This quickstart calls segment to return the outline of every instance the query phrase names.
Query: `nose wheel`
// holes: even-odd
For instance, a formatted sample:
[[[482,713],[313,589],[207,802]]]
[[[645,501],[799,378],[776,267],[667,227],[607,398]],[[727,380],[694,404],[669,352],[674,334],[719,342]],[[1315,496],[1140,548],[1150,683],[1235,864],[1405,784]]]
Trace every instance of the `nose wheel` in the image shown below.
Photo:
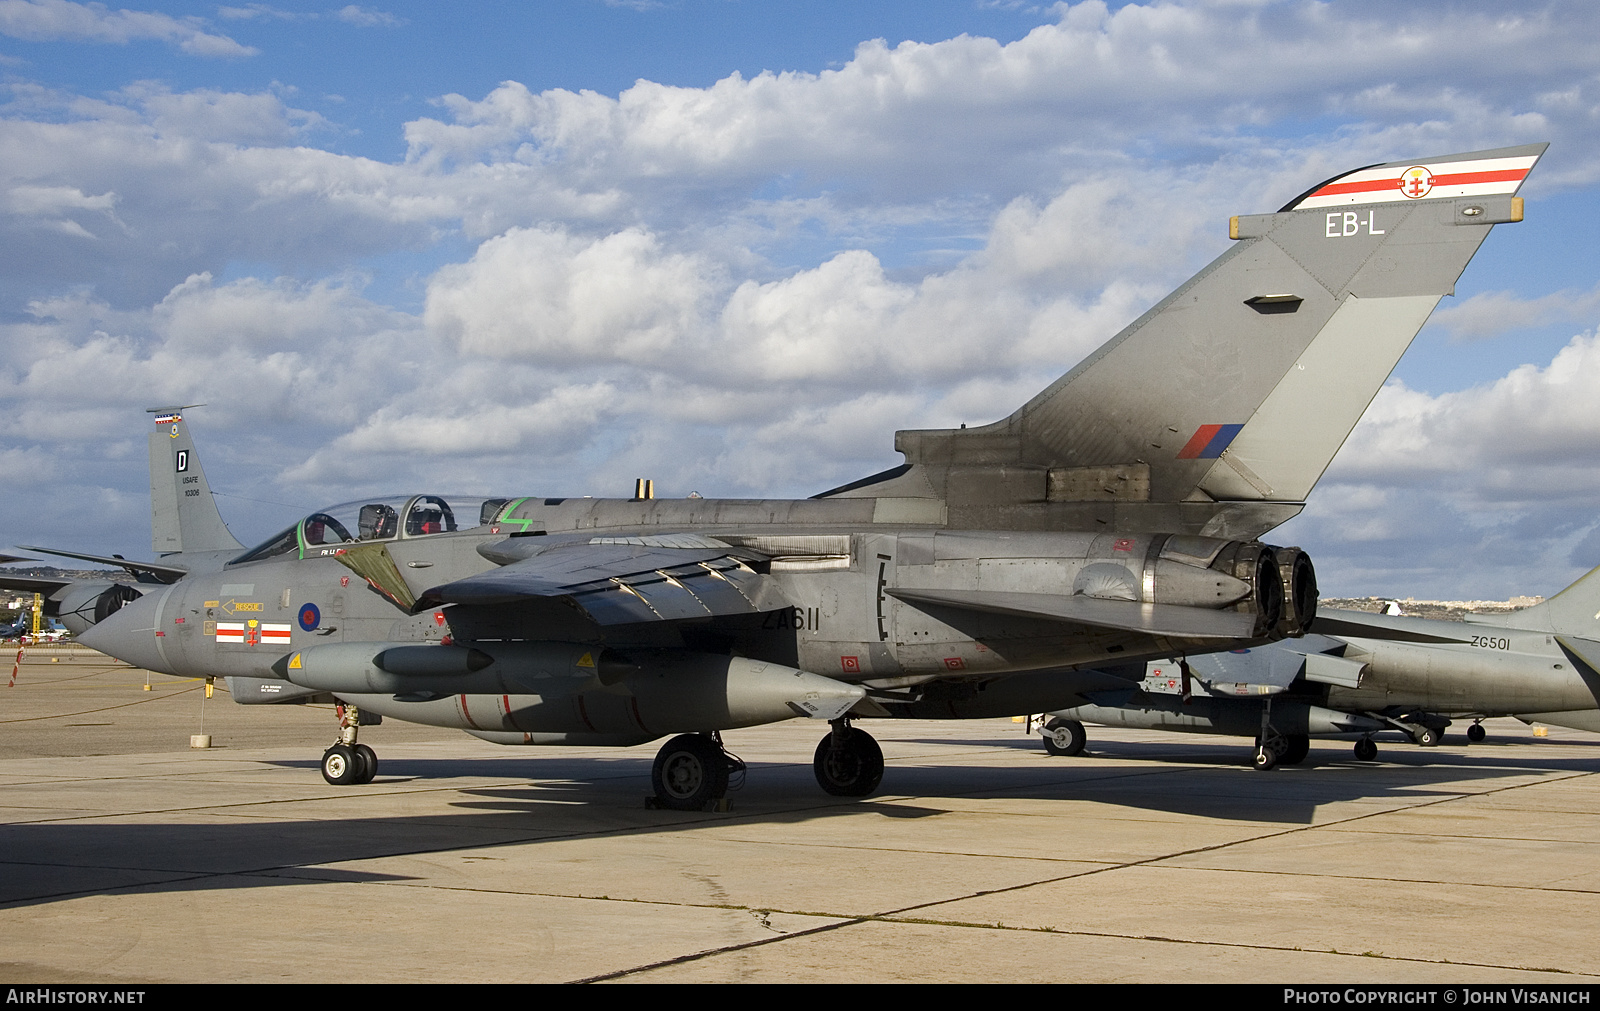
[[[880,785],[884,769],[884,761],[881,749],[873,737],[864,731],[851,727],[844,721],[839,721],[832,732],[819,743],[814,756],[814,772],[818,783],[824,791],[833,796],[860,797],[873,793]]]
[[[1053,718],[1046,724],[1043,735],[1043,745],[1048,754],[1059,756],[1076,756],[1082,752],[1086,744],[1086,732],[1081,721]]]

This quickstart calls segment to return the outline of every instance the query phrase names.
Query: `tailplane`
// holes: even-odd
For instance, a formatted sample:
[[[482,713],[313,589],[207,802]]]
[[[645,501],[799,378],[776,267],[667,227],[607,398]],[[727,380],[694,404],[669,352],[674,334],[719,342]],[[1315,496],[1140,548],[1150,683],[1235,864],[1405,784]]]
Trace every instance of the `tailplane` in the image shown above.
[[[158,556],[178,552],[242,550],[243,546],[232,536],[222,520],[181,412],[197,405],[183,407],[164,407],[148,409],[155,417],[156,431],[149,436],[152,525],[152,547]]]
[[[1522,220],[1522,205],[1514,195],[1547,146],[1542,144],[1379,165],[1355,170],[1314,187],[1276,213],[1234,217],[1229,226],[1235,245],[1007,419],[972,429],[900,431],[895,439],[906,465],[822,495],[943,499],[952,526],[1034,529],[1178,530],[1212,536],[1256,536],[1298,513],[1311,490],[1440,298],[1453,292],[1455,282],[1494,224]]]

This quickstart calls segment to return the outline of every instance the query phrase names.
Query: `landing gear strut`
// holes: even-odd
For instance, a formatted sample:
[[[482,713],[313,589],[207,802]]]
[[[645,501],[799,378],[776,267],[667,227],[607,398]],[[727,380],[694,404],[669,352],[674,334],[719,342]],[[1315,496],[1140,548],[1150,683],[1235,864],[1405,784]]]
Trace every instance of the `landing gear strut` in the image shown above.
[[[725,797],[729,788],[730,774],[743,772],[745,764],[725,751],[719,734],[685,734],[672,738],[659,751],[652,767],[653,806],[675,810],[698,811]]]
[[[338,741],[324,752],[321,769],[324,779],[331,785],[349,785],[370,783],[375,777],[378,767],[378,759],[373,749],[364,744],[356,743],[361,717],[358,707],[348,704],[341,707]]]
[[[1261,729],[1256,741],[1256,749],[1252,762],[1254,768],[1259,771],[1268,771],[1274,768],[1289,750],[1288,739],[1271,725],[1271,698],[1269,697],[1262,706]]]
[[[848,719],[832,721],[832,732],[819,743],[814,756],[814,771],[818,783],[825,792],[833,796],[856,797],[867,796],[876,790],[881,783],[884,767],[884,761],[881,749],[873,737],[864,731],[849,726]]]
[[[1086,742],[1086,733],[1082,723],[1078,721],[1059,718],[1053,718],[1046,724],[1043,737],[1043,745],[1048,754],[1059,756],[1075,756],[1083,752]]]

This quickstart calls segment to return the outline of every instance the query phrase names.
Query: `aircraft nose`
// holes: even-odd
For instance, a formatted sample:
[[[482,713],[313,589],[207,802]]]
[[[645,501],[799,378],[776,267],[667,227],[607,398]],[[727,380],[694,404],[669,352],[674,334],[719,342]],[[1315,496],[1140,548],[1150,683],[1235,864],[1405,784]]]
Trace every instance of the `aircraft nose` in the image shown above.
[[[173,588],[166,587],[129,602],[100,622],[91,626],[77,636],[77,641],[107,655],[150,671],[170,674],[175,673],[167,662],[158,633],[163,605]]]

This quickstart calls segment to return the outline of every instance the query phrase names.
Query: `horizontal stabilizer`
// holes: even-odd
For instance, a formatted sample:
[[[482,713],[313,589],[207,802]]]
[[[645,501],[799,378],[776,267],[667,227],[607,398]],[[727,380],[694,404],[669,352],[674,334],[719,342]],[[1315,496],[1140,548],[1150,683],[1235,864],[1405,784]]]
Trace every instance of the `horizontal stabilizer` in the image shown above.
[[[69,579],[6,574],[0,571],[0,589],[44,594],[48,596],[65,586],[70,585],[74,580]]]
[[[996,591],[905,589],[889,588],[885,592],[912,605],[931,605],[1073,623],[1160,636],[1191,638],[1252,638],[1257,618],[1254,614],[1191,607],[1094,598],[1088,596]]]
[[[102,556],[43,547],[18,545],[24,549],[57,556],[71,558],[124,569],[132,574],[147,573],[155,577],[159,582],[170,583],[188,574],[189,568],[164,564],[129,560],[111,556]]]
[[[1358,638],[1420,643],[1468,643],[1471,638],[1470,630],[1460,634],[1448,634],[1447,629],[1453,626],[1467,628],[1459,624],[1415,617],[1382,615],[1367,612],[1332,609],[1320,609],[1312,626],[1317,633],[1347,639]]]
[[[1587,666],[1596,673],[1600,673],[1600,643],[1568,635],[1556,635],[1556,641],[1566,654],[1575,664],[1580,663]]]
[[[1589,732],[1600,733],[1600,709],[1521,714],[1517,714],[1516,718],[1528,724],[1544,724]]]

